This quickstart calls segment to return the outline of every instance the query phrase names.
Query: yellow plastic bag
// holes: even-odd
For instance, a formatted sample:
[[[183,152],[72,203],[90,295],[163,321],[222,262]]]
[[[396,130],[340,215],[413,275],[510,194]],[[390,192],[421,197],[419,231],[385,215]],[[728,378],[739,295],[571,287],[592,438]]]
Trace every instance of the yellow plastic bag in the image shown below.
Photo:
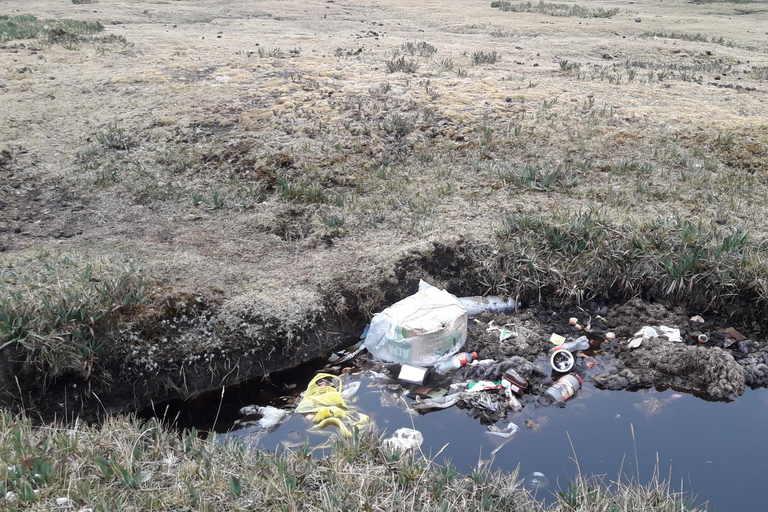
[[[302,400],[295,411],[301,414],[318,413],[322,408],[333,407],[343,409],[347,408],[346,404],[341,396],[342,382],[338,376],[324,373],[320,373],[313,378],[310,382]],[[323,379],[331,379],[336,385],[321,386],[316,383]]]
[[[296,408],[296,412],[306,415],[313,414],[313,428],[324,429],[330,426],[337,427],[342,435],[346,437],[351,437],[350,427],[362,428],[369,423],[369,417],[364,414],[347,410],[347,406],[341,396],[342,382],[339,377],[331,374],[319,373],[310,382],[302,400]],[[332,385],[317,385],[322,379],[331,379]]]
[[[330,426],[335,426],[344,437],[352,437],[351,428],[357,427],[361,429],[369,423],[369,417],[365,414],[352,411],[347,411],[334,407],[322,408],[315,416],[312,420],[315,428],[324,429]]]

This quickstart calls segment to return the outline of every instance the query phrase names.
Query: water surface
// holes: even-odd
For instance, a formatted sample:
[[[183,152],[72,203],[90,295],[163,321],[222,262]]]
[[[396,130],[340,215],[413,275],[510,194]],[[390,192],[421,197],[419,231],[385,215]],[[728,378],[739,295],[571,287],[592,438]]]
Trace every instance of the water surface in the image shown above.
[[[539,490],[539,497],[549,499],[576,474],[578,465],[586,475],[605,475],[606,482],[631,478],[647,484],[656,470],[678,490],[692,491],[698,505],[708,501],[708,510],[764,511],[768,502],[768,487],[763,482],[767,467],[764,454],[768,453],[768,438],[763,431],[768,422],[768,390],[749,390],[736,402],[708,402],[694,396],[669,390],[663,391],[650,390],[638,392],[599,390],[589,383],[563,408],[525,406],[525,410],[508,417],[521,428],[501,449],[502,439],[486,432],[486,427],[457,407],[425,414],[415,414],[407,408],[408,399],[400,398],[366,378],[357,394],[353,405],[370,416],[379,428],[390,434],[400,428],[417,428],[424,436],[423,453],[438,460],[450,459],[459,470],[468,472],[482,460],[488,462],[494,449],[498,448],[492,463],[492,468],[511,471],[520,466],[520,475],[530,477],[535,472],[544,473],[550,484]],[[259,433],[253,428],[234,429],[225,436],[254,439],[262,449],[275,450],[287,443],[302,442],[309,422],[295,413],[272,433]],[[324,435],[311,435],[308,440],[316,447],[328,439]],[[535,422],[537,428],[526,428],[526,419]],[[220,424],[218,430],[227,430],[227,426]]]

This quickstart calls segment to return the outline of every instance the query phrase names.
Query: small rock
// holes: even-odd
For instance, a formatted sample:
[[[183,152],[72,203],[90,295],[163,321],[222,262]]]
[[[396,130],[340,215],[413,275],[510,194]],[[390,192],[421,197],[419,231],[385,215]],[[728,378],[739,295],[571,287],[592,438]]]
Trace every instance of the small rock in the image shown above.
[[[641,22],[641,18],[635,18],[635,22],[639,23]]]
[[[16,502],[18,499],[18,494],[14,492],[10,491],[7,491],[5,495],[5,500],[9,502]]]
[[[74,503],[72,499],[66,497],[56,498],[56,505],[62,507],[68,507],[66,508],[73,507]]]
[[[705,321],[702,316],[696,315],[694,316],[692,316],[689,321],[692,322],[700,323],[704,323]]]

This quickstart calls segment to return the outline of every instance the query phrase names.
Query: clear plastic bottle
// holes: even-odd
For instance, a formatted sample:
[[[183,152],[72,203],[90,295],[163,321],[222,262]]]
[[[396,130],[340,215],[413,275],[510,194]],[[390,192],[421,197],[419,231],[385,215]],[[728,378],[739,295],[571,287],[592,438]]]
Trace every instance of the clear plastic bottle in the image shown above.
[[[589,349],[589,341],[586,336],[582,336],[571,342],[566,342],[561,345],[563,349],[567,350],[570,352],[574,352]]]
[[[468,353],[464,351],[446,359],[441,360],[434,364],[434,368],[435,372],[441,375],[453,370],[457,369],[463,365],[473,361],[477,356],[477,352]]]
[[[459,302],[467,309],[468,316],[472,317],[480,314],[485,311],[493,313],[507,313],[514,312],[522,305],[517,301],[513,299],[506,299],[496,296],[485,297],[479,296],[472,296],[470,297],[462,297],[458,298]]]

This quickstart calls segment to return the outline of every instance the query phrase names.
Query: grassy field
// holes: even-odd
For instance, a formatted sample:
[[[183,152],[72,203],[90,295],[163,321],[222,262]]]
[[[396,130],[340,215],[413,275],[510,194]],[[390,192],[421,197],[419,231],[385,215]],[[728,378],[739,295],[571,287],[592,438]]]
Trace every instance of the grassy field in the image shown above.
[[[515,3],[475,1],[454,5],[383,3],[230,2],[225,4],[100,1],[63,3],[12,0],[0,21],[0,93],[9,107],[0,111],[0,344],[8,356],[0,369],[7,404],[56,385],[79,397],[109,394],[113,383],[128,379],[135,402],[144,404],[150,396],[181,396],[283,368],[345,342],[341,330],[353,330],[425,275],[458,293],[512,294],[534,301],[545,295],[581,302],[596,297],[649,296],[679,300],[691,307],[764,322],[768,289],[766,253],[768,178],[768,5],[764,2]]]
[[[241,443],[201,439],[194,430],[180,436],[153,423],[141,424],[133,420],[113,417],[97,428],[80,425],[32,428],[27,421],[0,412],[0,454],[4,463],[0,469],[0,502],[5,510],[91,510],[96,512],[142,510],[279,510],[284,511],[375,510],[506,511],[643,510],[670,512],[701,510],[693,505],[690,495],[677,492],[656,478],[646,486],[579,477],[558,492],[554,504],[545,508],[528,494],[517,474],[500,474],[481,469],[459,471],[449,463],[439,464],[421,454],[392,452],[382,446],[382,434],[374,430],[355,431],[350,438],[332,437],[324,451],[307,447],[270,453],[250,448]]]

